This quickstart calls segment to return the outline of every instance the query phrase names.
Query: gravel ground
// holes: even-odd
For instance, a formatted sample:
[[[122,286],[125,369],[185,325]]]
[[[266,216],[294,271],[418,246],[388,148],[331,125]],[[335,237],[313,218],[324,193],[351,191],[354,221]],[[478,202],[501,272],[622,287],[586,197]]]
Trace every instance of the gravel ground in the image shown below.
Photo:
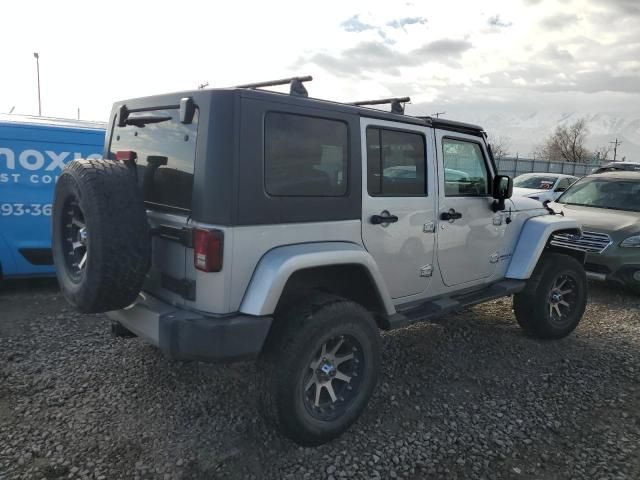
[[[418,325],[383,336],[383,368],[378,388],[363,417],[342,438],[316,449],[301,448],[273,434],[256,414],[253,364],[225,366],[172,362],[137,339],[111,338],[107,320],[99,315],[80,315],[69,310],[52,283],[17,284],[0,293],[0,479],[83,478],[103,479],[324,478],[452,478],[587,479],[640,478],[640,299],[591,284],[591,300],[585,317],[575,334],[559,342],[540,342],[523,337],[512,316],[510,299],[470,308],[440,324]]]

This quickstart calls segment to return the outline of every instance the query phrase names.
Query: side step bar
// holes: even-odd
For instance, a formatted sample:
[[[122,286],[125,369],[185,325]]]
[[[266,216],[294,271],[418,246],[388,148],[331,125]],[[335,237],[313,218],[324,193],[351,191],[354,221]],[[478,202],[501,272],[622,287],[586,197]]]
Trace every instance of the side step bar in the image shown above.
[[[523,290],[526,284],[526,280],[503,280],[483,289],[450,297],[442,297],[434,300],[430,300],[407,309],[398,312],[388,318],[390,329],[400,328],[414,323],[434,320],[439,317],[461,309],[470,306],[514,294]]]

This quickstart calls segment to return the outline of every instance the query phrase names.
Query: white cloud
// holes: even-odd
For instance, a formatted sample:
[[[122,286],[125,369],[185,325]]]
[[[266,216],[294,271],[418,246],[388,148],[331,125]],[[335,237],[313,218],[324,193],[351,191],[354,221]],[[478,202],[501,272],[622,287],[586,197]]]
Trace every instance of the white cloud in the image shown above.
[[[637,0],[557,0],[506,2],[499,0],[442,2],[363,0],[311,3],[289,0],[274,2],[213,2],[186,0],[176,3],[144,1],[23,1],[4,4],[0,34],[0,113],[16,106],[16,113],[37,113],[34,50],[41,54],[43,114],[73,118],[79,106],[83,118],[105,119],[114,100],[193,88],[206,81],[215,87],[298,74],[313,74],[316,80],[308,86],[311,96],[341,100],[411,94],[417,114],[446,109],[462,120],[481,118],[485,110],[527,113],[527,109],[562,108],[572,112],[605,108],[609,111],[632,112],[640,111],[640,32],[636,29],[640,14]]]

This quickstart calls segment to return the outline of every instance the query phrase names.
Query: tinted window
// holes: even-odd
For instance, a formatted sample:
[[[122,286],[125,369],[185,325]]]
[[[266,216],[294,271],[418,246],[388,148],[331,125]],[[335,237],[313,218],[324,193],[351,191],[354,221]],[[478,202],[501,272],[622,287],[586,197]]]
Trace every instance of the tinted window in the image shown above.
[[[196,139],[198,119],[197,110],[192,123],[188,125],[179,122],[179,109],[165,109],[130,113],[125,127],[114,127],[108,158],[115,159],[117,151],[135,151],[139,183],[143,191],[145,201],[151,204],[176,208],[184,210],[191,210],[191,204],[196,147]],[[156,123],[146,122],[152,117]]]
[[[373,196],[401,196],[426,195],[425,165],[426,165],[424,137],[420,134],[375,128],[368,128],[367,133],[367,185],[369,194]]]
[[[445,196],[484,196],[488,195],[488,185],[489,181],[487,169],[482,150],[479,144],[472,142],[445,138],[442,145],[443,153],[445,188]]]
[[[298,115],[279,113],[268,113],[265,122],[265,183],[267,194],[279,196],[341,196],[347,193],[347,156],[348,140],[347,125],[340,121]]]

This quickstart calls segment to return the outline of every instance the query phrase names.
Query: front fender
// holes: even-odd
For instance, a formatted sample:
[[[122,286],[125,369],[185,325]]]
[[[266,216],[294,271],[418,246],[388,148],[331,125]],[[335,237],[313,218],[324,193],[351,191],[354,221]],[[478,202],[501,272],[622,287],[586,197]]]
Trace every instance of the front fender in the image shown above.
[[[575,231],[580,234],[580,226],[576,220],[557,215],[545,215],[531,218],[525,222],[519,236],[517,244],[506,274],[506,278],[517,279],[526,279],[530,278],[543,250],[544,250],[552,233],[559,231]]]
[[[381,301],[388,315],[395,314],[395,309],[376,263],[372,256],[362,247],[353,243],[341,242],[322,242],[291,245],[274,248],[265,254],[258,263],[242,301],[239,311],[244,314],[261,316],[273,314],[288,279],[294,272],[309,268],[336,265],[361,265],[366,269],[376,287]]]

